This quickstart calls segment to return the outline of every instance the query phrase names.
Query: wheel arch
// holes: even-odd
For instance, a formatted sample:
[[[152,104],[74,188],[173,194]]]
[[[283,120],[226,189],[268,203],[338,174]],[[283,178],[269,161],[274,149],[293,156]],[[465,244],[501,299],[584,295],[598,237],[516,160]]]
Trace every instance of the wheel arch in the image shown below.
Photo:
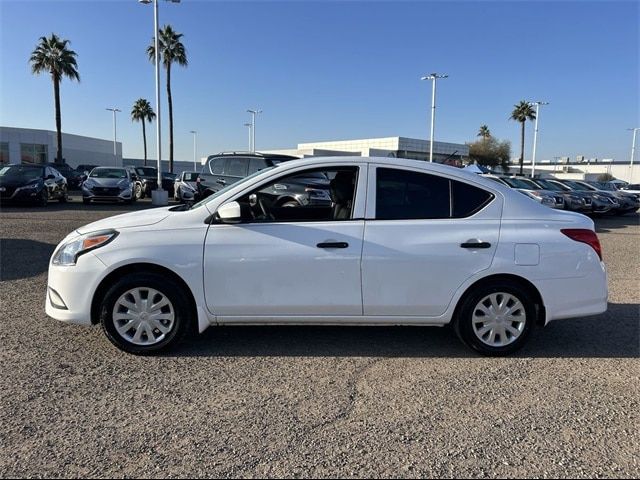
[[[103,278],[96,289],[93,296],[91,304],[91,323],[95,325],[99,323],[100,310],[99,310],[101,301],[104,297],[110,287],[121,278],[131,273],[156,273],[172,279],[182,287],[188,298],[191,313],[194,319],[198,320],[198,312],[196,300],[192,291],[182,277],[167,267],[152,263],[142,262],[138,262],[121,266],[116,269]]]
[[[453,321],[457,321],[459,311],[468,295],[476,288],[482,285],[501,281],[512,282],[517,284],[527,290],[534,299],[536,311],[536,325],[541,326],[545,326],[546,316],[546,312],[543,299],[537,287],[531,282],[525,278],[517,275],[504,273],[505,274],[495,274],[479,279],[469,286],[465,290],[458,300],[452,318]]]

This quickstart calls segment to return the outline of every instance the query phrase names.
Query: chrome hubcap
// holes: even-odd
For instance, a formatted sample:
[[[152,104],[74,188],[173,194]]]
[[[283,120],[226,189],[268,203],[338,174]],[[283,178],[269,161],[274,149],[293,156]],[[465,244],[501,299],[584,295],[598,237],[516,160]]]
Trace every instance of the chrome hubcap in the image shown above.
[[[173,306],[167,297],[155,289],[143,287],[139,287],[130,290],[121,295],[115,303],[112,314],[113,323],[120,336],[129,342],[138,345],[148,346],[161,342],[173,328],[175,321],[175,315]]]
[[[499,292],[488,295],[478,302],[473,311],[472,318],[473,329],[476,336],[485,344],[492,347],[504,347],[516,341],[523,332],[526,322],[526,313],[523,305],[518,298],[508,293]]]

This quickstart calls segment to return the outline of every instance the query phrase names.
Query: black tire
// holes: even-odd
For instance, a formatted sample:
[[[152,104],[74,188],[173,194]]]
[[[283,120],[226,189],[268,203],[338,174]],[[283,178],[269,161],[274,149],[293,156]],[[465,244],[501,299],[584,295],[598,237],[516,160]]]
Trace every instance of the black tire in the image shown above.
[[[140,184],[135,184],[134,189],[134,198],[137,200],[143,198],[142,188]]]
[[[59,199],[59,202],[62,203],[66,203],[68,200],[68,192],[66,188],[64,189],[63,189],[62,193]]]
[[[191,330],[190,325],[194,325],[194,318],[191,311],[189,298],[183,287],[170,278],[156,273],[133,273],[127,275],[116,282],[106,293],[101,302],[100,309],[100,322],[103,330],[109,340],[117,347],[126,352],[138,355],[150,355],[171,348],[181,341],[187,332]],[[174,323],[171,329],[160,342],[151,345],[136,345],[119,334],[113,320],[113,311],[115,302],[124,294],[133,288],[154,288],[167,298],[172,304],[174,315]]]
[[[37,201],[38,206],[42,207],[46,207],[48,204],[49,196],[47,188],[46,187],[42,189],[40,196]]]
[[[529,290],[516,283],[503,280],[484,284],[479,286],[462,298],[453,324],[454,330],[463,343],[481,354],[489,356],[503,356],[511,354],[521,348],[527,341],[536,323],[536,311],[535,302]],[[496,347],[483,342],[474,332],[473,319],[474,310],[484,298],[494,293],[504,293],[513,296],[522,304],[526,318],[521,332],[517,338],[507,345]]]
[[[180,194],[180,188],[176,189],[174,195],[174,199],[180,201],[178,202],[182,202],[182,200]]]

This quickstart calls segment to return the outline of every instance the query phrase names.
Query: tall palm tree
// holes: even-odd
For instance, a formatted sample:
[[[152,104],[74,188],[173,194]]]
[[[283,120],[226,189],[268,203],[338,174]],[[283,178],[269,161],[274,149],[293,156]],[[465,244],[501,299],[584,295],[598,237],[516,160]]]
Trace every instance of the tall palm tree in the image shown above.
[[[142,125],[144,149],[144,166],[147,166],[147,152],[146,133],[145,124],[148,120],[150,124],[156,116],[149,101],[143,98],[139,98],[134,104],[132,108],[131,115],[132,121],[141,121]]]
[[[173,173],[173,118],[171,86],[171,66],[174,62],[182,66],[187,66],[188,64],[186,49],[180,40],[183,34],[178,33],[169,25],[165,25],[159,32],[159,46],[162,62],[167,72],[167,88],[169,119],[169,170]],[[152,43],[147,49],[149,60],[153,62],[155,58],[155,50],[154,39],[152,39]]]
[[[55,116],[57,136],[57,150],[55,162],[59,163],[63,163],[62,150],[61,119],[60,100],[60,83],[63,77],[67,77],[72,80],[81,81],[77,70],[76,53],[68,48],[70,41],[61,39],[56,35],[53,32],[49,38],[44,37],[40,37],[39,42],[31,55],[30,60],[33,74],[50,73],[53,82],[55,106]]]
[[[486,124],[481,125],[481,126],[477,135],[478,136],[482,137],[483,139],[487,139],[491,137],[491,134],[489,128]]]
[[[525,122],[528,120],[535,120],[536,116],[535,111],[531,105],[523,99],[519,104],[515,105],[510,118],[521,123],[521,152],[519,161],[520,167],[520,174],[523,174],[524,151],[525,133]]]

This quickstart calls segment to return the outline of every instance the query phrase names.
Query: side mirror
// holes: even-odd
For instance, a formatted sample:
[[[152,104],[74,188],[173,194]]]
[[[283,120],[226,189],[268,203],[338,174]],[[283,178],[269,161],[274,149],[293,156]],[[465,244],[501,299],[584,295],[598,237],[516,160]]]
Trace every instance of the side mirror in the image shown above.
[[[239,203],[234,201],[229,203],[225,204],[218,208],[217,213],[219,219],[224,223],[239,223],[241,220],[241,208]]]

